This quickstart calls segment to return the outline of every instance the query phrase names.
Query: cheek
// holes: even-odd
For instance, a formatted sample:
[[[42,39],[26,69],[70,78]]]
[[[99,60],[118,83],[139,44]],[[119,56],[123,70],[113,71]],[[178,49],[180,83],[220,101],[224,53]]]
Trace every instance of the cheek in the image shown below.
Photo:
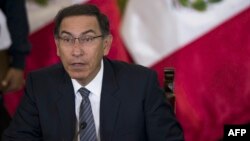
[[[103,57],[103,50],[95,50],[97,51],[90,53],[92,54],[88,54],[88,57],[87,57],[90,63],[92,68],[94,68],[99,65],[100,62]]]
[[[96,56],[97,60],[101,60],[103,58],[104,54],[104,50],[103,49],[99,50],[96,54]]]
[[[62,49],[59,45],[59,47],[57,47],[57,55],[60,57],[66,56],[64,55],[67,54],[67,49],[66,51],[63,47]]]
[[[63,62],[64,61],[65,61],[69,59],[70,54],[69,50],[68,52],[64,50],[60,49],[57,50],[57,54]]]
[[[60,50],[58,46],[56,49],[57,56],[60,56]]]
[[[91,61],[95,61],[100,59],[101,58],[102,58],[104,51],[103,53],[103,48],[100,46],[99,46],[94,49],[90,49],[86,51],[88,53],[85,54],[87,58],[91,59]]]

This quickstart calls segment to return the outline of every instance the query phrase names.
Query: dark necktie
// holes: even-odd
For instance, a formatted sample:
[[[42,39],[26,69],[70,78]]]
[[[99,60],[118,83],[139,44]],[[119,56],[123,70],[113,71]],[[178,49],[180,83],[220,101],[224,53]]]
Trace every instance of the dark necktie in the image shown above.
[[[93,116],[90,102],[89,97],[90,91],[83,87],[79,89],[79,91],[82,97],[82,101],[80,107],[79,119],[80,125],[79,129],[80,131],[80,141],[97,141],[97,137],[96,132],[94,120]],[[81,129],[81,125],[84,123],[86,123],[86,127],[83,129]]]

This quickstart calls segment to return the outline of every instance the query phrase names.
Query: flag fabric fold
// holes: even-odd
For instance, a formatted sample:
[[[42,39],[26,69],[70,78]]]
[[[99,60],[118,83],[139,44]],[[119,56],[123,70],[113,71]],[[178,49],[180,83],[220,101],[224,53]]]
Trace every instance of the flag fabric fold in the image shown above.
[[[226,124],[245,124],[250,122],[250,114],[248,111],[250,104],[248,100],[250,97],[250,64],[250,25],[250,0],[226,0],[208,7],[207,11],[200,13],[191,9],[175,7],[171,1],[164,1],[135,0],[129,1],[122,26],[122,36],[132,58],[135,62],[152,68],[157,71],[162,85],[163,84],[165,67],[175,67],[174,91],[176,96],[176,114],[183,128],[186,141],[217,141],[223,139],[223,126]]]
[[[215,4],[210,6],[207,11],[203,12],[198,12],[191,9],[179,8],[174,6],[174,0],[163,1],[159,1],[155,2],[150,0],[134,0],[128,2],[127,8],[124,17],[122,25],[121,33],[127,48],[132,57],[136,63],[141,64],[147,66],[151,66],[158,62],[164,57],[174,52],[205,34],[243,10],[247,8],[250,4],[250,1],[246,0],[226,0],[215,5]]]

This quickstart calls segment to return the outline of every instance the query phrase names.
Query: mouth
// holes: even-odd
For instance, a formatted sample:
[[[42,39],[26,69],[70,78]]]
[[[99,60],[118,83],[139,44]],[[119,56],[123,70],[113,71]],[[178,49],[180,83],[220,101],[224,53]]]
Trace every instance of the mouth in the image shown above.
[[[71,63],[70,66],[71,69],[82,69],[86,67],[88,65],[85,63]]]

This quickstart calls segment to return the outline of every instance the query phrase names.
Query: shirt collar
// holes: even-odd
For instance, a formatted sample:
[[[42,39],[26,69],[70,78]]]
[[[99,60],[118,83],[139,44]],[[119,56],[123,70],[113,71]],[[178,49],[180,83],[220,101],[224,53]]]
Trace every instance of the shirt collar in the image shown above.
[[[102,59],[101,63],[101,67],[99,71],[96,76],[95,76],[93,80],[89,81],[91,82],[84,87],[89,90],[92,94],[99,96],[100,96],[101,92],[102,85],[103,73],[104,68],[103,61]],[[71,79],[74,89],[75,95],[81,87],[82,87],[80,83],[78,83],[75,79]]]

